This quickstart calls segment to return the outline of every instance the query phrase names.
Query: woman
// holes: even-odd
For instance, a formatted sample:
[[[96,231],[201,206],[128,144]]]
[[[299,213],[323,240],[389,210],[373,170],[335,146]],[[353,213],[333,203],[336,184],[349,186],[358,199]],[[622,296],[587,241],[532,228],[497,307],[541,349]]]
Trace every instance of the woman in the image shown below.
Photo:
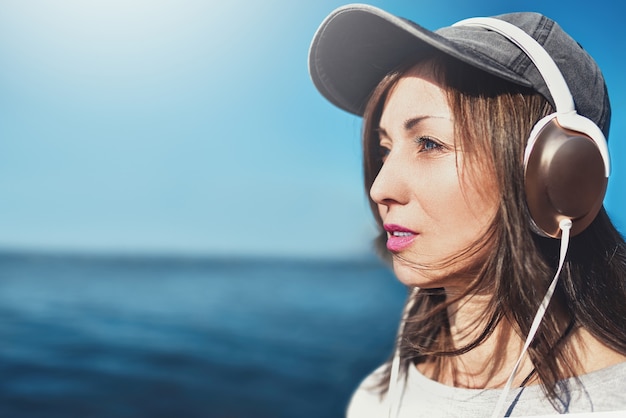
[[[348,409],[348,417],[387,416],[524,416],[548,414],[626,410],[626,245],[602,207],[609,165],[604,138],[609,132],[610,106],[602,74],[590,56],[554,22],[539,14],[521,13],[499,16],[497,20],[511,23],[516,29],[492,20],[469,22],[432,32],[368,5],[350,5],[334,11],[322,24],[312,41],[309,62],[312,79],[322,94],[338,107],[363,117],[365,184],[385,249],[398,279],[411,289],[393,359],[366,378],[355,393]],[[568,117],[583,119],[581,133],[572,132]],[[576,152],[551,151],[554,143],[572,145]],[[544,134],[554,126],[567,126],[547,139]],[[567,93],[558,90],[560,76]]]

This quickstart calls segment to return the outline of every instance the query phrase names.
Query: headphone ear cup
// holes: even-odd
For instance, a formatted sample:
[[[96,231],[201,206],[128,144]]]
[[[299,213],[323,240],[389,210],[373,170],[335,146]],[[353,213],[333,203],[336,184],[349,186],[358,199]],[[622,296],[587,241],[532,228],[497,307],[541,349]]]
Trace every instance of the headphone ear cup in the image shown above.
[[[561,127],[555,115],[550,115],[540,129],[534,130],[528,142],[530,149],[526,150],[525,167],[525,189],[527,204],[531,215],[533,229],[541,235],[558,238],[561,233],[558,222],[568,217],[573,223],[571,231],[572,236],[582,232],[593,220],[601,209],[608,182],[604,160],[596,143],[586,134]]]

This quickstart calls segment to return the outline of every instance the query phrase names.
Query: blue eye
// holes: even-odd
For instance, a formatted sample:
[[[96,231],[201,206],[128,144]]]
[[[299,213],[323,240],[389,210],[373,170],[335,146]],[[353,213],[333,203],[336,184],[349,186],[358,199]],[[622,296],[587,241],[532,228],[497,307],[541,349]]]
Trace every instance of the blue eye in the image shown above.
[[[425,152],[438,150],[442,148],[442,145],[438,142],[429,137],[425,136],[424,137],[420,137],[416,139],[417,144],[421,147],[419,152]]]

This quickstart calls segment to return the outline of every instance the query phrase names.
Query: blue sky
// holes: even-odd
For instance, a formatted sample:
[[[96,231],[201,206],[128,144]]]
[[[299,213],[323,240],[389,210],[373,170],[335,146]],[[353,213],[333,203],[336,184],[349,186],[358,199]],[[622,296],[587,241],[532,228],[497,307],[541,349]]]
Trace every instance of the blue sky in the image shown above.
[[[313,33],[326,14],[346,2],[321,0],[215,1],[172,0],[2,0],[0,8],[0,248],[90,252],[344,257],[368,252],[374,231],[361,185],[358,119],[331,106],[314,90],[307,72],[307,50]],[[626,184],[624,56],[620,53],[626,34],[614,1],[579,2],[438,0],[431,1],[374,1],[370,3],[414,20],[432,30],[467,17],[525,10],[539,11],[555,19],[595,57],[605,74],[613,105],[613,121],[609,142],[614,168],[605,205],[622,231],[626,231],[626,201],[621,192]]]

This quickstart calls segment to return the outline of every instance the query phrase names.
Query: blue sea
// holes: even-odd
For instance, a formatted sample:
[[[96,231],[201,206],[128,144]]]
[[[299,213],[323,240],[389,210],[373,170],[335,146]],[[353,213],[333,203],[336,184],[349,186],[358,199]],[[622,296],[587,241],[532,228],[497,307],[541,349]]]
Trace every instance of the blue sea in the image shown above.
[[[390,355],[405,291],[385,266],[375,260],[315,261],[265,259],[86,256],[0,253],[0,417],[225,417],[342,417],[352,391],[362,378]]]

